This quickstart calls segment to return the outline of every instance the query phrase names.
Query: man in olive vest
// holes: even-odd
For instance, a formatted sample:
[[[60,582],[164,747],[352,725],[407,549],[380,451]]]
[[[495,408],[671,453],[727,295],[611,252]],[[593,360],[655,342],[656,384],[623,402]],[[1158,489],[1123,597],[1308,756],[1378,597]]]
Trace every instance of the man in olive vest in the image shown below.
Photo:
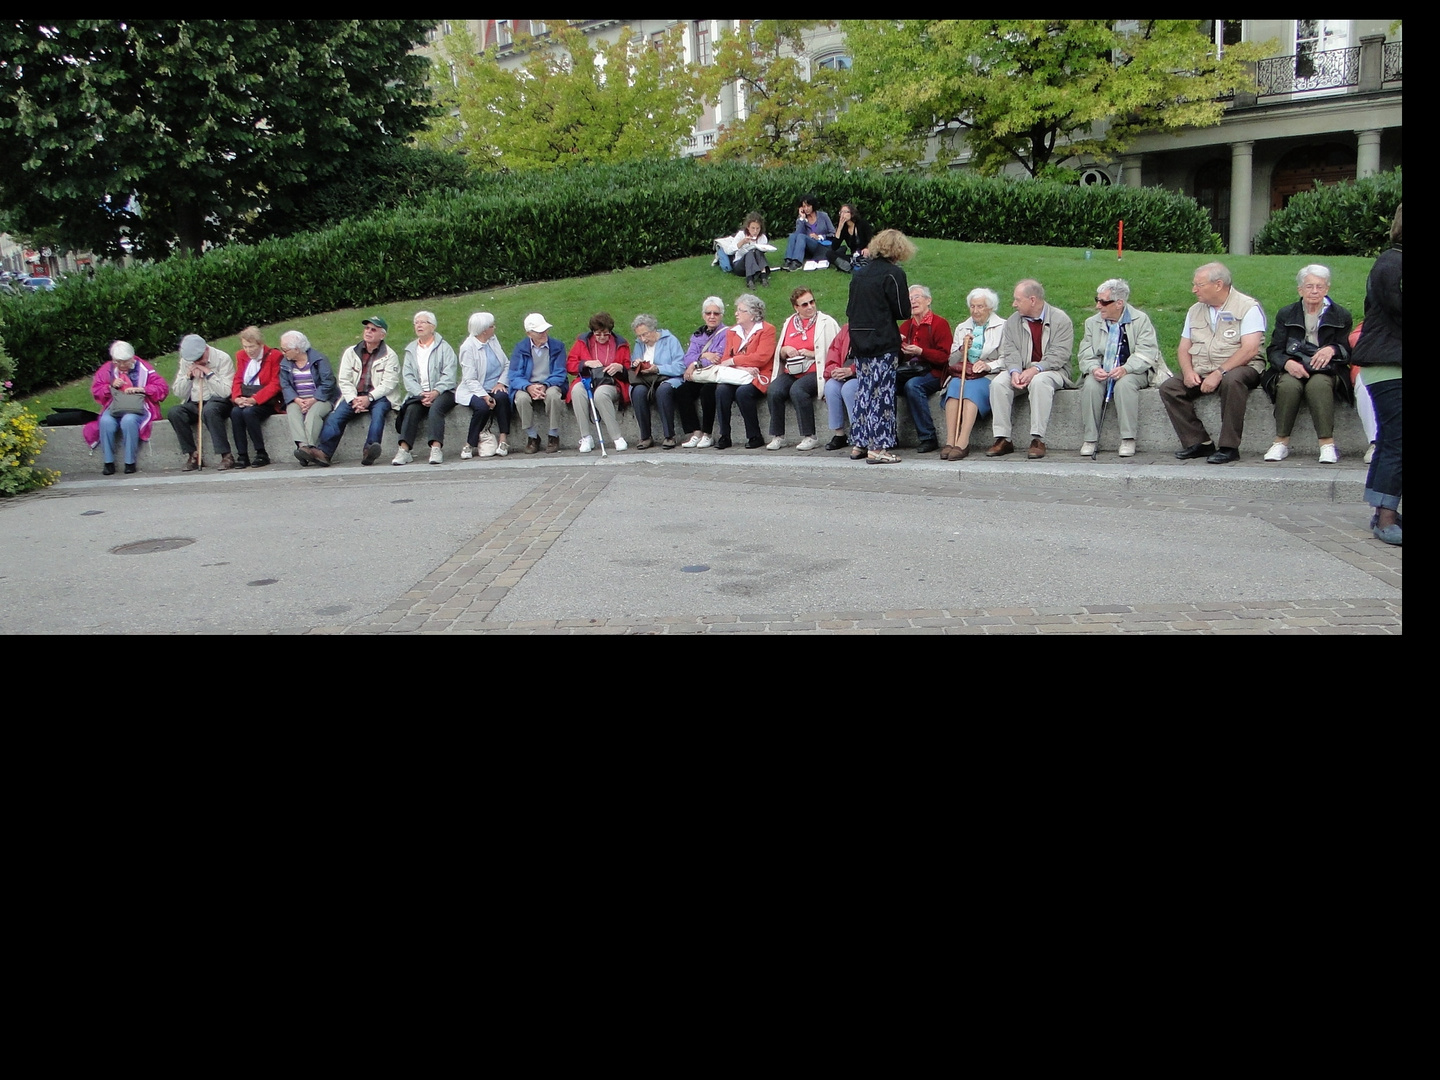
[[[1189,309],[1177,352],[1181,374],[1164,382],[1158,392],[1183,448],[1175,453],[1180,460],[1202,457],[1215,464],[1237,461],[1249,391],[1258,385],[1265,365],[1263,343],[1267,323],[1259,302],[1233,288],[1231,272],[1219,262],[1199,266],[1192,280],[1192,291],[1199,301]],[[1195,413],[1194,402],[1200,395],[1218,392],[1221,405],[1221,429],[1218,450]]]

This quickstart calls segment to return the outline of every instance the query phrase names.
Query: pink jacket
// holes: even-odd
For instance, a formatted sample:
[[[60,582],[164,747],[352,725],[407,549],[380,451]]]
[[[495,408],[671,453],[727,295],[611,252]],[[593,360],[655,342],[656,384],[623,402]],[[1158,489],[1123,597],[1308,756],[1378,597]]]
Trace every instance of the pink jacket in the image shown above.
[[[160,404],[169,393],[169,385],[145,359],[136,357],[137,385],[143,386],[146,403],[146,414],[142,420],[139,433],[141,440],[148,441],[154,421],[160,418]],[[112,383],[116,375],[113,361],[106,361],[97,371],[92,381],[91,393],[103,411],[110,405],[113,392]],[[88,423],[83,427],[82,436],[87,444],[93,449],[99,445],[99,419]]]

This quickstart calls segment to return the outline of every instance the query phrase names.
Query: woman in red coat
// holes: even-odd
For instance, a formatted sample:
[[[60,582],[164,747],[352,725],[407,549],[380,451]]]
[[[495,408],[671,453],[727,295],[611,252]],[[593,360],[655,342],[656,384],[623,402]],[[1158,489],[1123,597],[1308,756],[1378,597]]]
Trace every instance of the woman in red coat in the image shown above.
[[[241,350],[237,353],[231,399],[234,406],[231,413],[232,432],[236,451],[235,468],[261,467],[271,464],[264,443],[262,424],[266,417],[283,410],[280,382],[281,351],[276,348],[267,348],[258,327],[250,326],[240,332]],[[248,451],[247,436],[255,444],[256,456],[252,463]]]

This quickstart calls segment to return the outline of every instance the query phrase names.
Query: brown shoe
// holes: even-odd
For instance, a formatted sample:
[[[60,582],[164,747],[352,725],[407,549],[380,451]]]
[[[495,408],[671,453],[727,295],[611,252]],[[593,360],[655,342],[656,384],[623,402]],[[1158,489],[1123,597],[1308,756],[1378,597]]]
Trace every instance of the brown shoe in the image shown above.
[[[535,454],[539,452],[540,448],[540,441],[538,437],[529,437],[527,439],[524,451],[527,454]]]
[[[186,463],[183,468],[183,471],[193,471],[200,468],[198,452],[191,452],[188,457]]]
[[[991,448],[986,452],[986,456],[991,457],[995,457],[1007,455],[1013,453],[1015,449],[1014,445],[1010,439],[1001,437],[996,439]]]
[[[950,460],[955,461],[959,461],[964,459],[970,455],[970,448],[967,444],[966,446],[956,446],[952,448],[952,454]]]
[[[558,453],[560,448],[558,436],[550,435],[547,439],[545,450],[546,453]]]
[[[304,453],[309,457],[312,462],[323,467],[329,467],[330,461],[326,453],[313,446],[307,446],[302,448]]]
[[[1044,442],[1041,438],[1033,437],[1026,456],[1030,459],[1039,459],[1044,457],[1046,453],[1046,447]]]
[[[235,466],[234,456],[230,453],[226,453],[222,455],[221,462],[218,468],[222,471],[233,469]]]

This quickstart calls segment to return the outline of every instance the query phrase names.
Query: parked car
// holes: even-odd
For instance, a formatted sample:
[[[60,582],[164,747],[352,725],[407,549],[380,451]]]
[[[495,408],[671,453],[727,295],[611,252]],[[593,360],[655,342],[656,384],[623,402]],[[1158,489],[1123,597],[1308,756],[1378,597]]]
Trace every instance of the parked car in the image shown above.
[[[54,281],[51,277],[37,276],[28,276],[21,279],[23,284],[32,291],[52,291],[57,287]]]

